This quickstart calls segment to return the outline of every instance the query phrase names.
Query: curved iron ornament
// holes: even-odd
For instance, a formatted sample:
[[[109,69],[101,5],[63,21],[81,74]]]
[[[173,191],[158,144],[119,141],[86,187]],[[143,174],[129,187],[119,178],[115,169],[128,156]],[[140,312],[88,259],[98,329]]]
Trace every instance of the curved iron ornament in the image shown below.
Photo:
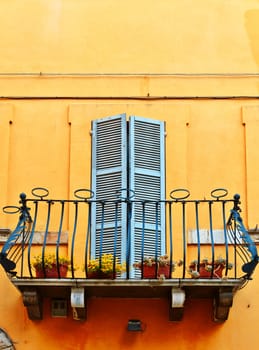
[[[178,201],[187,199],[190,195],[190,191],[188,189],[180,188],[179,189],[175,189],[170,192],[170,194],[169,194],[171,199]]]
[[[231,225],[232,219],[236,225],[236,229],[241,233],[241,237],[245,244],[247,249],[250,253],[251,257],[251,260],[243,264],[242,269],[242,271],[246,273],[246,274],[245,278],[250,279],[252,274],[254,271],[259,261],[259,258],[256,246],[254,242],[250,236],[244,225],[241,217],[239,213],[241,212],[241,208],[239,207],[240,201],[240,196],[241,195],[238,194],[234,195],[234,207],[231,211],[231,214],[229,219],[227,225]]]
[[[45,188],[41,187],[36,187],[31,190],[32,195],[41,199],[42,200],[49,195],[49,190]]]
[[[82,189],[78,189],[74,191],[74,196],[79,199],[82,199],[86,201],[93,198],[94,197],[94,193],[93,191],[89,189],[81,188]]]
[[[0,329],[0,350],[2,349],[2,350],[6,349],[11,350],[15,350],[15,348],[14,344],[12,340],[5,330],[1,328]]]
[[[219,199],[227,196],[228,194],[228,193],[227,189],[223,188],[217,188],[211,191],[211,196],[216,199],[219,200]]]
[[[26,204],[26,196],[23,192],[20,195],[20,200],[21,206],[19,207],[11,206],[7,206],[3,208],[4,213],[12,214],[20,212],[20,215],[18,223],[16,227],[7,240],[3,246],[0,255],[0,264],[4,267],[5,271],[14,275],[17,274],[13,271],[16,266],[16,262],[14,261],[16,257],[21,258],[16,250],[15,255],[10,258],[6,258],[11,249],[22,235],[24,235],[23,239],[27,240],[32,222],[32,219],[29,212],[29,209]],[[18,249],[22,252],[24,248],[23,244],[20,245],[22,246]]]

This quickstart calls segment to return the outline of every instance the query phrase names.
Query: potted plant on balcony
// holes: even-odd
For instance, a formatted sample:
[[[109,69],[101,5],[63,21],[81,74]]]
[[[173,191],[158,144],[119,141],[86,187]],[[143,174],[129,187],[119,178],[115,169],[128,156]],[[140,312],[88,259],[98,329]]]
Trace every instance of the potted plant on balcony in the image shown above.
[[[59,274],[60,272],[60,277],[66,277],[70,264],[70,260],[68,258],[60,256],[58,260],[59,262],[58,267],[57,264],[57,259],[55,254],[53,253],[48,253],[47,255],[46,253],[42,259],[42,254],[35,256],[33,262],[32,266],[33,266],[36,272],[36,277],[39,278],[59,278]]]
[[[93,279],[112,279],[116,278],[117,274],[125,271],[125,264],[120,263],[118,257],[114,258],[115,257],[111,254],[104,254],[100,257],[102,258],[91,259],[88,264],[87,267],[87,277]]]
[[[170,259],[168,255],[164,255],[156,258],[153,256],[144,257],[143,262],[138,262],[133,264],[133,268],[134,267],[141,270],[143,265],[143,278],[145,279],[156,278],[171,278],[170,273],[170,265],[171,267],[171,272],[175,271],[176,266],[180,266],[182,265],[182,261],[174,262],[176,261],[170,261]]]
[[[189,265],[188,273],[193,277],[191,278],[222,278],[223,270],[227,267],[228,270],[232,269],[233,265],[232,263],[226,263],[226,259],[222,258],[223,257],[219,257],[213,261],[206,258],[202,259],[198,265],[198,260],[193,260]]]

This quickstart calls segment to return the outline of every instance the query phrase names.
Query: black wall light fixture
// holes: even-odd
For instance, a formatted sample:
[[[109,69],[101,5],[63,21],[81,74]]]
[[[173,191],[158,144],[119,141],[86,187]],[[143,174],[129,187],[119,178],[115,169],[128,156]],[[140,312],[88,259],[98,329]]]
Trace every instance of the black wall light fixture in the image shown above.
[[[142,322],[139,320],[135,319],[132,319],[128,320],[127,330],[130,331],[134,332],[143,331],[143,329]]]

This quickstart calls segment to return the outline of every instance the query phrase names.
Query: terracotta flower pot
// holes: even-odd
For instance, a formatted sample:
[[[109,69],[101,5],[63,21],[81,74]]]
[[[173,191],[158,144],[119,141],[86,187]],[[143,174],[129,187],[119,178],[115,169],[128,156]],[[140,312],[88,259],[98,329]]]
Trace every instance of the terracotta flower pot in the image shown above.
[[[108,273],[98,270],[100,271],[88,271],[87,276],[90,279],[112,279],[116,278],[116,273],[110,272],[106,272]]]
[[[143,265],[143,278],[146,279],[150,279],[159,278],[163,276],[168,279],[169,277],[170,279],[170,266],[167,265],[163,266],[159,266],[157,272],[157,277],[156,274],[156,266],[155,264],[151,265],[153,266]]]
[[[54,264],[53,263],[52,268],[46,268],[45,271],[45,275],[44,272],[42,269],[37,269],[36,267],[36,277],[39,278],[59,278],[58,270],[56,265]],[[67,276],[68,266],[63,264],[60,264],[59,266],[60,278],[63,278]]]
[[[202,263],[200,263],[199,270],[199,278],[222,278],[224,267],[225,269],[224,265],[220,264],[215,264],[213,270],[213,274],[212,271],[208,271],[206,268],[206,264]],[[190,265],[190,268],[195,271],[195,265]]]

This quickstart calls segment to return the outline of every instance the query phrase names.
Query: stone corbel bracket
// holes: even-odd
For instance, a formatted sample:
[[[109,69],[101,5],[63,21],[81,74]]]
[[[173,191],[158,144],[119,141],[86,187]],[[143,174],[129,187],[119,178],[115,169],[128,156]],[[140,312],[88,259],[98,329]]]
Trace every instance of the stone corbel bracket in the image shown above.
[[[29,319],[34,320],[42,320],[42,302],[41,298],[39,294],[36,290],[30,290],[26,291],[23,291],[23,303],[26,308],[28,313]]]
[[[232,288],[220,288],[217,294],[214,299],[214,321],[217,322],[223,322],[227,320],[228,318],[230,308],[232,307],[234,294]]]
[[[71,305],[73,313],[73,319],[81,321],[86,320],[87,317],[86,312],[86,299],[85,292],[84,288],[71,288]]]
[[[179,288],[172,288],[171,291],[171,303],[169,311],[169,320],[172,321],[181,321],[183,316],[184,310],[185,295],[185,291],[183,289]]]

